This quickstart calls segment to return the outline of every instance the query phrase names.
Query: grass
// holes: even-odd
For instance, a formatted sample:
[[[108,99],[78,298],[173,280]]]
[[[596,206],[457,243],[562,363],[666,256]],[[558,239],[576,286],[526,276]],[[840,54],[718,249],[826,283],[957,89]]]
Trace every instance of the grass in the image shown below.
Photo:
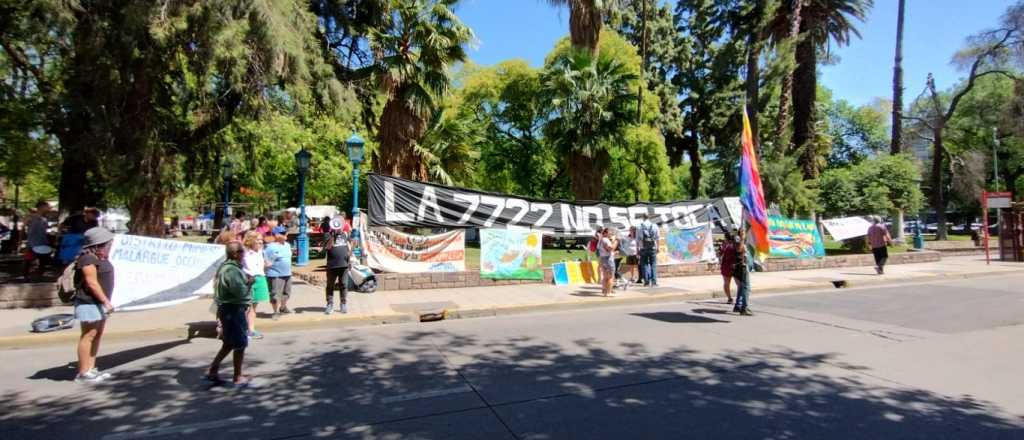
[[[556,263],[565,260],[586,259],[586,251],[579,249],[546,248],[542,250],[542,261],[545,267],[550,267],[552,263]],[[480,249],[478,245],[467,245],[465,249],[465,264],[467,270],[479,270],[480,256]]]
[[[850,255],[863,254],[867,254],[871,252],[858,252],[842,247],[842,242],[825,239],[824,245],[826,256]],[[907,252],[910,248],[910,246],[904,245],[889,245],[889,253],[900,253]]]

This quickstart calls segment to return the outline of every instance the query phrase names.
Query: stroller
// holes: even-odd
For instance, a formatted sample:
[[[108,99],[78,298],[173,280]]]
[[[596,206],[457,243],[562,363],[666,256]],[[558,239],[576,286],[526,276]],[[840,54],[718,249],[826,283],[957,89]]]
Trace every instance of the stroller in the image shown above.
[[[351,257],[348,273],[348,279],[351,284],[350,289],[364,293],[373,293],[377,288],[377,279],[372,269],[367,266],[359,264],[357,258]]]

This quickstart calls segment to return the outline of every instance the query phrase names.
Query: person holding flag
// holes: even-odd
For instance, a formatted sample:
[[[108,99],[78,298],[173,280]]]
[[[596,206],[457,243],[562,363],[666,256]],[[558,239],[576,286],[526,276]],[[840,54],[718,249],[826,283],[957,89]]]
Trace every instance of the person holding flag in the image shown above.
[[[748,298],[750,290],[749,270],[746,259],[745,243],[752,244],[755,260],[762,261],[769,254],[770,248],[768,236],[768,218],[764,195],[750,124],[745,106],[743,112],[743,129],[741,139],[741,151],[740,164],[738,176],[740,193],[740,201],[743,207],[745,225],[741,225],[738,236],[740,237],[740,250],[737,260],[737,270],[742,273],[736,273],[738,287],[737,298],[734,310],[744,315],[751,315],[748,306]],[[743,227],[749,226],[749,235],[744,234]],[[739,286],[741,275],[744,279]]]

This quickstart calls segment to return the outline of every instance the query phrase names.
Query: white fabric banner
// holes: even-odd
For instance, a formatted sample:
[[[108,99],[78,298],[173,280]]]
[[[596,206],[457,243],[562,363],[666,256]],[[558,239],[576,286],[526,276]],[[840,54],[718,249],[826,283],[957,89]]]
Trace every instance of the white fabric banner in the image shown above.
[[[837,241],[842,241],[847,239],[859,237],[867,235],[869,227],[872,225],[862,217],[844,217],[846,218],[828,219],[821,222],[833,239]]]
[[[365,223],[360,227],[361,247],[366,253],[366,264],[373,269],[385,272],[404,273],[439,272],[450,272],[465,271],[465,239],[463,230],[457,230],[445,233],[425,236],[404,233],[388,227],[366,228]]]
[[[224,245],[217,245],[160,239],[130,235],[116,235],[110,253],[109,260],[114,267],[115,285],[112,295],[112,303],[117,310],[139,310],[170,306],[197,298],[201,295],[214,293],[212,282],[218,268],[225,258]]]

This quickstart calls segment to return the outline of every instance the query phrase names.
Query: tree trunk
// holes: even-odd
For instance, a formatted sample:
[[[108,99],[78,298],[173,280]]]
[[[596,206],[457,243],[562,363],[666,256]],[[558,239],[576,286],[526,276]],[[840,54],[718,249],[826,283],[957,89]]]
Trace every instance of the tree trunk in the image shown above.
[[[610,157],[606,151],[598,152],[595,158],[588,157],[578,152],[574,151],[569,154],[568,162],[566,166],[569,172],[571,189],[577,201],[600,201],[603,190],[603,180],[610,162]]]
[[[700,198],[700,192],[702,176],[702,159],[699,146],[699,143],[694,137],[693,142],[690,142],[687,148],[687,153],[690,160],[690,185],[689,194],[691,199],[696,199]]]
[[[570,0],[570,40],[573,47],[579,49],[584,49],[589,51],[591,55],[596,55],[599,41],[599,36],[602,26],[602,13],[596,6],[593,0]]]
[[[787,135],[787,127],[789,126],[794,78],[794,73],[790,71],[784,75],[779,100],[779,105],[775,133],[775,154],[780,156],[789,149],[789,138]],[[793,0],[793,5],[790,17],[790,25],[787,35],[787,40],[791,42],[795,42],[798,35],[801,21],[802,0]]]
[[[902,152],[902,129],[903,87],[902,48],[904,22],[905,0],[899,0],[898,5],[898,14],[896,44],[894,64],[893,93],[892,127],[891,136],[891,154],[898,154]]]
[[[800,156],[805,179],[815,179],[818,174],[817,150],[815,146],[814,126],[816,98],[816,53],[815,42],[809,36],[798,44],[796,52],[797,66],[794,72],[793,105],[793,145],[796,150],[802,152]]]
[[[935,210],[937,218],[937,240],[947,240],[946,225],[946,211],[947,201],[945,195],[943,180],[943,164],[945,153],[942,134],[944,126],[943,121],[936,121],[936,126],[933,132],[934,139],[933,144],[933,154],[930,181],[931,181],[931,196],[932,208]]]
[[[380,151],[374,162],[375,169],[378,173],[412,179],[417,179],[421,178],[423,166],[421,157],[412,148],[421,137],[426,127],[426,122],[413,111],[396,99],[391,99],[386,104],[380,118],[380,129],[378,136]]]
[[[67,138],[61,140],[62,148],[62,155],[61,172],[58,187],[58,195],[59,211],[67,213],[81,211],[84,207],[101,205],[102,194],[90,180],[90,174],[95,180],[100,176],[94,160],[95,156],[84,154],[79,150],[75,140]]]
[[[130,224],[130,233],[134,234],[160,238],[164,236],[164,205],[168,197],[166,193],[157,188],[154,192],[141,192],[129,201],[129,209],[131,217]]]

